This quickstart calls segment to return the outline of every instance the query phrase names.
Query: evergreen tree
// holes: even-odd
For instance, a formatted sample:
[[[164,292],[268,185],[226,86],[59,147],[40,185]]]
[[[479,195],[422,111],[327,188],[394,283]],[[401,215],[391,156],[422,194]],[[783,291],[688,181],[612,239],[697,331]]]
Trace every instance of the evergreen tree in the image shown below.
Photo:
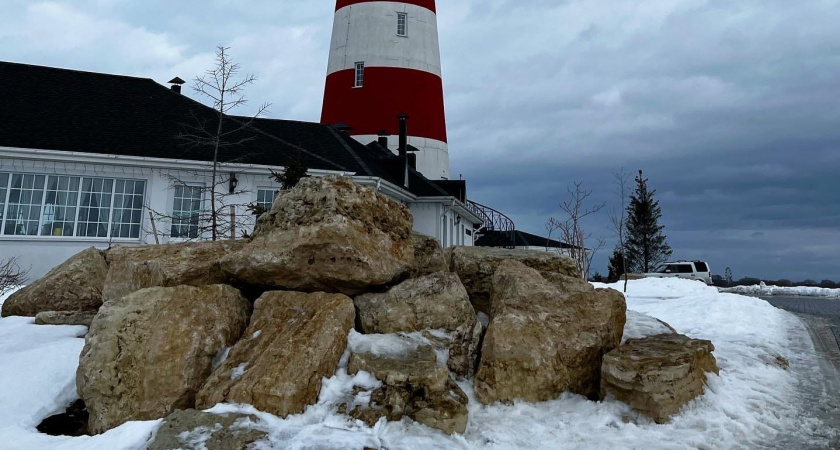
[[[655,190],[649,191],[647,185],[648,179],[644,178],[640,170],[639,175],[635,180],[637,185],[634,193],[630,198],[630,202],[627,208],[627,227],[626,254],[628,271],[645,273],[650,272],[672,255],[672,250],[666,241],[666,237],[663,233],[664,226],[659,224],[661,217],[661,211],[658,201],[654,200]]]
[[[283,190],[288,190],[293,188],[303,178],[309,177],[307,176],[308,169],[302,161],[296,158],[290,158],[283,171],[279,173],[272,171],[272,176],[277,182],[281,184]]]
[[[732,271],[730,267],[725,268],[725,281],[727,285],[727,286],[731,286],[733,283],[733,275]]]
[[[620,247],[616,247],[612,255],[609,259],[608,270],[608,276],[607,278],[609,282],[615,282],[619,280],[622,275],[624,275],[624,269],[623,254]]]

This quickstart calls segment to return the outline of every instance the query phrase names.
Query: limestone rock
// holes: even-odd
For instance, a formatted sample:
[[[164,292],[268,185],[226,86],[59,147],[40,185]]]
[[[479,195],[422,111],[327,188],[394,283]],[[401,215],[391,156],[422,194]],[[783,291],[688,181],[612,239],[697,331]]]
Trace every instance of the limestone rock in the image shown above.
[[[399,355],[375,356],[369,353],[352,354],[349,362],[348,373],[355,374],[361,371],[367,371],[383,383],[382,387],[373,391],[370,408],[358,408],[351,412],[352,416],[373,425],[381,416],[390,421],[397,421],[406,416],[427,426],[441,430],[449,434],[465,432],[468,420],[467,397],[459,387],[450,378],[446,368],[437,364],[434,349],[430,346],[423,346]]]
[[[477,399],[486,405],[499,401],[510,403],[517,399],[532,402],[551,400],[567,391],[593,397],[598,397],[602,356],[619,345],[625,323],[626,305],[623,294],[612,290],[587,290],[580,287],[564,292],[543,278],[538,271],[512,259],[500,263],[493,281],[492,309],[493,315],[481,349],[481,358],[475,380]]]
[[[362,294],[371,286],[386,285],[407,272],[414,258],[414,250],[411,242],[412,216],[406,207],[370,188],[358,185],[348,178],[331,176],[322,178],[313,177],[302,180],[296,187],[276,199],[271,210],[260,217],[251,241],[241,250],[222,259],[222,268],[241,283],[270,289],[275,288],[308,292],[338,292],[350,295]]]
[[[51,311],[38,313],[35,320],[35,325],[82,325],[88,327],[90,327],[95,316],[95,312],[63,311],[64,312]]]
[[[362,332],[368,334],[384,334],[419,331],[430,329],[444,329],[451,332],[466,324],[473,324],[476,320],[476,316],[466,291],[455,273],[440,272],[419,278],[407,280],[384,293],[367,294],[356,297],[354,301],[358,314],[358,323]]]
[[[227,359],[214,371],[197,396],[197,408],[208,409],[221,402],[249,404],[260,410],[283,417],[303,412],[306,406],[315,403],[320,391],[322,378],[333,376],[347,344],[347,337],[354,324],[354,310],[352,300],[340,294],[285,292],[267,292],[256,301],[251,322],[243,338],[232,348]]]
[[[93,321],[82,352],[76,380],[77,390],[90,411],[90,428],[93,433],[100,433],[128,421],[158,419],[177,409],[193,408],[196,393],[211,372],[214,357],[239,339],[247,324],[251,305],[235,288],[223,285],[197,287],[150,288],[131,293],[118,301],[105,303]]]
[[[484,247],[451,247],[446,250],[446,258],[449,262],[451,271],[457,273],[466,288],[472,303],[476,311],[490,314],[490,300],[493,277],[501,262],[508,260],[516,260],[531,268],[543,273],[551,273],[579,278],[579,271],[571,260],[553,253],[537,251],[518,250]]]
[[[472,377],[476,373],[481,344],[486,328],[479,320],[472,323],[466,323],[457,329],[453,335],[453,341],[449,348],[449,357],[447,364],[450,370],[460,377],[465,378]]]
[[[712,354],[714,347],[710,341],[692,339],[683,335],[671,333],[639,339],[629,340],[623,345],[604,356],[601,381],[601,393],[603,397],[608,393],[659,423],[664,423],[671,417],[679,412],[680,408],[696,397],[702,394],[706,380],[706,372],[719,373],[715,358]]]
[[[156,433],[146,450],[250,450],[255,442],[264,440],[268,437],[268,433],[254,427],[255,417],[241,414],[230,414],[218,415],[190,409],[190,410],[177,411],[167,416]]]
[[[103,291],[103,301],[117,300],[133,292],[150,287],[171,287],[183,285],[194,286],[201,286],[227,283],[227,278],[218,266],[220,258],[239,249],[244,245],[244,241],[221,240],[223,241],[192,242],[175,244],[126,247],[120,246],[108,250],[106,256],[110,266]]]
[[[102,291],[108,269],[105,259],[100,251],[94,248],[89,248],[74,256],[50,271],[42,278],[19,290],[10,296],[2,306],[2,317],[15,316],[26,316],[33,317],[44,311],[95,311],[102,305]]]
[[[444,257],[444,251],[440,243],[437,239],[413,231],[410,238],[414,254],[413,262],[407,273],[407,278],[416,278],[435,273],[449,271],[448,264]]]

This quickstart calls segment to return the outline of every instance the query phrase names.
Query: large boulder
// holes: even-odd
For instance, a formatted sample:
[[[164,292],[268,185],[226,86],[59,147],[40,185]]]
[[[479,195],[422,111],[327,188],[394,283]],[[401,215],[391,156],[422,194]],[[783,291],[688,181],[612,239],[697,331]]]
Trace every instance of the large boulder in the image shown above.
[[[52,311],[38,313],[36,316],[35,323],[37,325],[80,325],[90,327],[95,316],[95,312],[89,311],[64,311],[62,312]]]
[[[322,378],[333,376],[347,344],[347,337],[354,324],[354,307],[351,299],[340,294],[285,292],[267,292],[256,301],[251,322],[243,338],[231,350],[228,357],[213,373],[201,389],[197,398],[197,408],[206,409],[223,402],[249,404],[260,410],[282,417],[303,412],[307,405],[314,404],[320,391]]]
[[[502,261],[513,260],[517,261],[544,274],[556,274],[574,278],[580,278],[580,273],[574,263],[569,259],[554,253],[539,251],[518,250],[484,247],[451,247],[446,250],[446,259],[449,263],[450,270],[457,273],[466,288],[472,303],[476,311],[490,315],[490,299],[494,275]]]
[[[164,245],[130,246],[118,246],[107,251],[106,256],[109,264],[109,268],[103,291],[103,301],[117,300],[133,292],[150,287],[199,286],[218,284],[227,284],[227,278],[219,266],[219,260],[224,256],[243,247],[244,241],[221,240],[223,241],[190,242]]]
[[[338,292],[350,295],[363,294],[370,286],[385,285],[405,274],[414,259],[414,251],[410,237],[412,228],[412,216],[405,206],[370,188],[358,185],[348,178],[331,176],[323,178],[310,178],[302,180],[296,187],[277,198],[271,210],[260,217],[251,241],[241,250],[222,259],[222,268],[241,283],[271,289],[275,288],[308,292]]]
[[[439,272],[426,276],[408,280],[392,288],[385,293],[375,293],[358,296],[354,301],[357,312],[357,326],[360,332],[371,334],[386,334],[425,331],[430,330],[443,331],[449,339],[444,339],[450,355],[448,362],[450,369],[461,377],[469,377],[474,374],[479,347],[484,328],[477,318],[466,291],[457,275],[450,272]]]
[[[224,284],[198,287],[149,288],[132,293],[117,301],[105,303],[92,323],[80,359],[76,382],[78,392],[90,411],[90,431],[100,433],[129,421],[158,419],[176,410],[194,407],[196,393],[212,371],[213,359],[238,340],[247,325],[251,304],[235,289]]]
[[[602,396],[609,394],[651,418],[658,423],[664,423],[690,401],[703,393],[707,373],[720,373],[713,354],[714,346],[710,341],[693,339],[683,335],[674,333],[667,333],[639,339],[632,339],[604,356],[602,368],[601,387]]]
[[[39,312],[52,311],[96,311],[102,304],[102,292],[108,270],[108,266],[102,252],[94,248],[89,248],[74,256],[50,271],[42,278],[19,290],[11,295],[2,306],[2,317],[15,316],[24,316],[35,317]]]
[[[464,324],[472,324],[476,322],[476,316],[467,293],[457,275],[450,272],[440,272],[419,278],[407,280],[384,293],[374,293],[361,295],[354,299],[360,331],[367,334],[384,334],[419,331],[430,329],[442,329],[453,332]]]
[[[427,275],[439,272],[444,272],[450,270],[444,256],[444,251],[440,243],[437,239],[416,232],[412,232],[411,237],[411,242],[414,254],[413,262],[409,268],[407,274],[407,278],[418,278]]]
[[[493,281],[492,318],[481,349],[481,358],[475,380],[477,399],[486,405],[499,401],[508,403],[518,399],[530,402],[552,400],[567,391],[596,398],[599,393],[602,356],[619,345],[625,321],[626,305],[623,295],[615,290],[598,290],[579,286],[564,292],[543,278],[538,271],[514,260],[507,260],[500,264]]]
[[[383,386],[373,391],[370,404],[367,408],[358,407],[349,413],[371,425],[384,416],[388,421],[398,421],[405,416],[427,426],[441,430],[448,434],[465,432],[468,420],[467,397],[456,383],[451,380],[447,369],[437,363],[435,351],[431,346],[422,346],[401,354],[377,355],[370,353],[353,353],[349,361],[348,372],[352,375],[362,371],[368,372],[382,382]]]
[[[268,438],[268,433],[254,427],[255,417],[241,414],[214,414],[191,409],[189,410],[177,411],[167,416],[154,435],[146,450],[248,450],[253,448],[254,443]]]

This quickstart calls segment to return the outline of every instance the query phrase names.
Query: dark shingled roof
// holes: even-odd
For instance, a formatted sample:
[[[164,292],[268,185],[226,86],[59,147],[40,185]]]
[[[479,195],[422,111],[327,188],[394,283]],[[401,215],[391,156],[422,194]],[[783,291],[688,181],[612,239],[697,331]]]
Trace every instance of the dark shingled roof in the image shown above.
[[[214,110],[149,79],[62,69],[5,62],[0,62],[0,146],[16,148],[68,151],[112,155],[204,161],[212,161],[212,152],[206,147],[191,145],[179,136],[189,132],[196,124],[216,124],[217,116]],[[244,143],[223,149],[219,154],[222,162],[284,167],[294,157],[311,169],[352,172],[358,175],[379,177],[400,186],[403,178],[388,168],[402,163],[398,156],[363,145],[333,127],[316,123],[259,118],[252,121],[247,129],[234,132],[228,139],[232,143],[246,138]],[[419,196],[449,196],[447,192],[412,169],[410,176],[410,191]],[[226,130],[234,131],[252,119],[232,116],[224,120]]]

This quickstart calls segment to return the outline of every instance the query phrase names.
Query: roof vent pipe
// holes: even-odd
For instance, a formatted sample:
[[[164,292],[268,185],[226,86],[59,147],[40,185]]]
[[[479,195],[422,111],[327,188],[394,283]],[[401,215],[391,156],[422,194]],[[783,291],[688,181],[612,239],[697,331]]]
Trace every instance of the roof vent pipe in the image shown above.
[[[404,161],[404,187],[408,189],[409,187],[409,165],[407,148],[408,146],[408,127],[407,123],[408,117],[405,113],[398,116],[399,120],[399,155]]]
[[[176,93],[180,94],[182,89],[182,85],[186,82],[178,77],[176,77],[171,80],[167,83],[171,84],[171,90],[175,92]]]
[[[383,130],[379,132],[378,137],[378,144],[387,150],[388,149],[389,139],[389,134],[384,130]]]

